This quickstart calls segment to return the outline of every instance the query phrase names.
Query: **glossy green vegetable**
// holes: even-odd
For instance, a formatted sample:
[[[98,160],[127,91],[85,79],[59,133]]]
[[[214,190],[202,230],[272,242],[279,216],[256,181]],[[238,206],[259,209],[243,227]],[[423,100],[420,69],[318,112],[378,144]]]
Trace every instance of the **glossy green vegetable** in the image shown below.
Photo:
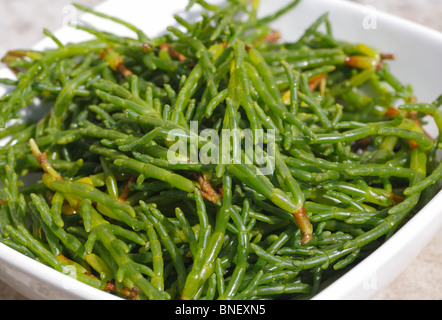
[[[58,47],[41,51],[11,51],[1,60],[17,74],[17,79],[0,79],[11,90],[0,98],[0,137],[8,139],[1,147],[0,242],[65,274],[74,267],[77,280],[127,299],[306,299],[312,296],[383,243],[438,190],[442,169],[436,154],[441,145],[438,137],[430,137],[423,128],[425,114],[433,117],[440,132],[442,128],[441,98],[429,103],[418,102],[410,86],[404,85],[390,72],[386,55],[366,45],[350,43],[334,38],[327,13],[314,22],[296,42],[285,42],[278,38],[291,30],[272,30],[270,23],[296,6],[298,0],[268,16],[257,17],[258,1],[230,0],[217,7],[202,0],[192,0],[187,8],[197,4],[205,10],[195,22],[175,16],[182,28],[170,27],[162,37],[152,38],[130,23],[76,4],[76,8],[124,26],[135,33],[135,38],[123,37],[88,26],[74,26],[95,36],[91,41],[64,44],[49,31],[44,31]],[[19,120],[22,108],[31,108],[36,97],[48,107],[40,120]],[[27,180],[35,172],[37,179]]]

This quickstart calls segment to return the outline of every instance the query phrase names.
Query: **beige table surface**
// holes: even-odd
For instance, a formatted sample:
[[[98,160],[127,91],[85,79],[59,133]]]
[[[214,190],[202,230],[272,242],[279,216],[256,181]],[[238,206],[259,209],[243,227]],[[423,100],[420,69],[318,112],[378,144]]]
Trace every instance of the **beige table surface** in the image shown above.
[[[51,30],[56,30],[62,26],[69,11],[67,6],[73,1],[67,0],[0,0],[0,57],[9,49],[16,48],[29,48],[42,38],[41,30],[46,27]],[[393,300],[442,300],[442,229],[430,243],[389,286],[375,296],[374,299]],[[442,32],[442,0],[353,0],[364,4],[373,6],[377,9],[398,15],[438,30]],[[26,298],[7,285],[0,281],[0,300],[17,300]],[[103,0],[76,0],[75,2],[93,6],[99,4]]]

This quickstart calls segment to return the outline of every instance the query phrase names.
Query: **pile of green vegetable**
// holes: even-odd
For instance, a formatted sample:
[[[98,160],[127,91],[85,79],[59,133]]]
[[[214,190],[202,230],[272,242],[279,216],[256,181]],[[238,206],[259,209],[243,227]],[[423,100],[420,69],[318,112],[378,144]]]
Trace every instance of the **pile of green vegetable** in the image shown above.
[[[200,18],[191,22],[175,16],[180,28],[170,26],[164,35],[152,39],[128,22],[76,5],[79,9],[123,25],[134,32],[134,38],[123,37],[84,25],[73,26],[94,35],[93,40],[63,44],[49,30],[44,31],[57,45],[56,49],[10,51],[2,60],[17,76],[17,80],[0,79],[10,90],[0,98],[0,135],[6,141],[1,148],[0,241],[26,255],[92,286],[129,299],[305,299],[311,297],[373,251],[437,192],[442,171],[436,156],[440,139],[426,135],[424,116],[432,115],[440,131],[442,127],[441,98],[431,103],[418,103],[410,87],[403,84],[390,72],[388,60],[395,57],[363,44],[348,43],[334,38],[327,14],[320,16],[297,41],[286,43],[279,36],[290,30],[273,30],[268,24],[297,5],[298,0],[269,16],[257,17],[258,1],[230,0],[218,7],[201,0],[190,0],[188,6],[198,5],[203,9]],[[261,164],[253,154],[242,152],[240,160],[227,163],[203,163],[186,157],[176,164],[167,160],[171,145],[170,132],[177,129],[189,143],[197,136],[197,152],[214,143],[190,129],[195,122],[200,130],[251,130],[253,144],[275,163],[270,175],[260,173]],[[46,113],[38,120],[20,119],[23,107],[34,108],[37,97]],[[275,151],[269,155],[271,141],[254,134],[258,130],[275,133]],[[232,150],[244,143],[245,136],[229,140]],[[21,177],[34,179],[23,183]]]

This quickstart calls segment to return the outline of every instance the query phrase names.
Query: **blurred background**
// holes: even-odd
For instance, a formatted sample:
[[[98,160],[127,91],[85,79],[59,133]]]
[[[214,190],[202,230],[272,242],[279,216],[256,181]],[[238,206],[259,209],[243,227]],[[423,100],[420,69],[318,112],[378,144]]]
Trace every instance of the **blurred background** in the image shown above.
[[[74,1],[68,0],[0,0],[0,58],[10,49],[29,48],[43,38],[42,29],[47,28],[52,31],[56,30],[66,24],[66,18],[70,13],[70,4]],[[373,299],[400,300],[442,300],[442,232],[440,232],[421,253],[395,280],[391,285],[376,295]],[[442,0],[347,0],[373,7],[377,10],[387,12],[419,23],[442,32]],[[0,300],[25,299],[25,298],[0,281]],[[93,7],[104,0],[76,0],[75,2]]]
[[[61,27],[70,13],[69,6],[74,0],[0,0],[0,56],[3,56],[6,51],[11,48],[26,47],[30,47],[42,38],[41,31],[44,27],[50,30],[55,30]],[[442,32],[442,0],[347,0],[374,7],[378,10],[389,12],[394,14],[431,27]],[[102,0],[77,0],[76,2],[90,6],[94,6],[104,1]]]

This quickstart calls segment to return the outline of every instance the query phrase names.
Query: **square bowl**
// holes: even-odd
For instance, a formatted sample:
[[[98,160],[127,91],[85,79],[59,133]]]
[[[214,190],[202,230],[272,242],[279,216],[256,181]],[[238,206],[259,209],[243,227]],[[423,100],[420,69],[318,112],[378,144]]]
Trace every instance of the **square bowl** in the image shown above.
[[[412,22],[381,12],[377,12],[374,8],[340,0],[304,0],[294,9],[274,22],[272,26],[281,32],[284,40],[296,40],[311,23],[324,12],[328,12],[335,37],[352,42],[362,42],[386,52],[396,54],[396,59],[390,63],[392,71],[402,82],[411,84],[419,101],[431,102],[442,93],[442,63],[439,59],[442,55],[442,34]],[[368,299],[390,283],[425,246],[442,226],[442,195],[440,191],[435,197],[385,243],[348,272],[317,294],[313,299]],[[0,243],[0,278],[29,299],[121,299],[113,295],[88,286],[27,257]],[[167,26],[174,23],[173,14],[183,14],[186,2],[179,0],[170,0],[157,2],[138,0],[108,0],[95,9],[122,18],[145,30],[149,36],[154,36],[164,31]],[[101,29],[123,35],[133,35],[119,25],[86,14],[81,19]],[[64,42],[75,42],[87,39],[89,35],[65,26],[54,34]],[[271,1],[261,1],[260,14],[265,15],[287,4],[289,0],[275,0]],[[40,49],[53,45],[46,37],[34,47]],[[427,129],[432,135],[437,135],[437,130],[431,123]],[[0,77],[8,77],[12,75],[4,68],[0,73]],[[198,16],[198,11],[192,11],[188,14],[194,17]]]

